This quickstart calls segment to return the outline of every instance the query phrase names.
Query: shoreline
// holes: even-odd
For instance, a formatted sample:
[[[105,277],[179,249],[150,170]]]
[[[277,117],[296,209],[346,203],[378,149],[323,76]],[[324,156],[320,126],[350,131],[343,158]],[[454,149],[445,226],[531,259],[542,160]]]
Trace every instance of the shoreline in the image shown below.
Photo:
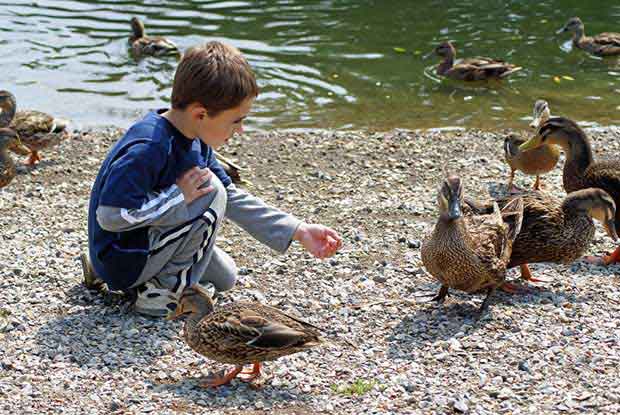
[[[111,302],[84,288],[77,255],[86,249],[86,218],[89,192],[100,163],[121,130],[112,128],[85,129],[52,149],[41,151],[42,161],[35,169],[21,167],[14,181],[0,193],[0,413],[165,413],[262,414],[471,412],[480,413],[620,412],[620,386],[617,366],[620,359],[620,265],[600,269],[580,261],[570,265],[533,264],[533,275],[551,280],[542,289],[520,295],[498,294],[489,314],[477,323],[471,316],[484,297],[454,291],[444,305],[382,301],[414,298],[415,293],[438,289],[438,284],[421,267],[419,242],[436,221],[436,195],[444,163],[461,176],[466,194],[479,198],[504,189],[510,171],[502,158],[503,129],[493,132],[474,129],[450,132],[395,130],[384,132],[325,130],[305,131],[280,130],[234,138],[220,152],[245,168],[241,175],[252,183],[248,190],[267,201],[305,220],[331,225],[343,235],[343,248],[335,257],[320,262],[294,244],[284,256],[273,253],[228,221],[216,243],[235,259],[240,271],[238,283],[222,300],[258,299],[325,328],[330,344],[266,364],[266,374],[257,390],[236,380],[228,387],[205,391],[197,386],[200,377],[225,367],[195,354],[177,335],[182,324],[137,316],[126,303]],[[588,131],[595,159],[620,155],[620,126]],[[561,197],[562,157],[558,166],[542,179],[546,190]],[[615,247],[597,222],[595,238],[587,254],[599,254]],[[529,188],[534,179],[518,172],[514,183]],[[510,270],[507,278],[517,278],[518,271]]]

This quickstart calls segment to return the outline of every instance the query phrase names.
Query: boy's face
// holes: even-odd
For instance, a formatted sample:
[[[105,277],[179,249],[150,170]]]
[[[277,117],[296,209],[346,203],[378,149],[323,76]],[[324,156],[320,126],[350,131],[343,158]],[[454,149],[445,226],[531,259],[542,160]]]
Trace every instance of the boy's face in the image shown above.
[[[196,117],[196,135],[205,143],[216,149],[223,145],[226,141],[236,133],[243,133],[243,122],[250,111],[255,98],[252,97],[245,100],[238,106],[228,110],[222,111],[212,118],[203,107]]]

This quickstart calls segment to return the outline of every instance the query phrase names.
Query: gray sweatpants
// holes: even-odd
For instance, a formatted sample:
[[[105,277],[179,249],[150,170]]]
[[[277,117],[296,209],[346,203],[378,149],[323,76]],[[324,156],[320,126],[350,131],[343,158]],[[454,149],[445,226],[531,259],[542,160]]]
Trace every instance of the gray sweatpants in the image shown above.
[[[216,237],[225,214],[227,203],[227,192],[220,180],[213,174],[209,182],[215,187],[211,192],[187,205],[192,220],[176,226],[153,226],[149,227],[150,254],[143,271],[133,287],[140,285],[156,277],[163,286],[179,295],[185,287],[194,285],[198,282],[212,282],[218,291],[230,290],[234,286],[237,276],[237,268],[232,258],[219,248],[215,246]]]

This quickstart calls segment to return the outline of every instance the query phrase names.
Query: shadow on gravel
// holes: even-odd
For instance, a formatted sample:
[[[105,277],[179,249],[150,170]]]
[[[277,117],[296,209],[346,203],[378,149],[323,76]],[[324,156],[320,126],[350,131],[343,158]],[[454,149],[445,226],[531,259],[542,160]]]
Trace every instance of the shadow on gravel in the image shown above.
[[[56,360],[73,362],[78,365],[93,368],[106,368],[112,371],[128,366],[147,365],[169,352],[165,351],[167,343],[172,343],[178,332],[178,326],[163,319],[153,319],[137,315],[129,310],[129,303],[104,305],[101,296],[91,293],[83,286],[78,284],[66,293],[70,304],[86,307],[51,320],[41,327],[34,337],[39,347],[39,354]],[[92,301],[87,301],[88,296],[92,296]]]
[[[403,309],[404,317],[394,328],[388,339],[390,343],[388,356],[396,358],[411,356],[414,360],[417,350],[437,341],[446,341],[464,333],[468,336],[479,330],[491,330],[520,331],[520,316],[524,308],[526,313],[534,313],[545,304],[553,304],[558,307],[565,303],[571,303],[574,309],[578,304],[596,301],[596,294],[576,295],[572,292],[564,290],[561,282],[555,282],[554,286],[538,287],[529,286],[529,291],[516,294],[496,292],[487,311],[479,320],[476,316],[485,294],[469,294],[450,289],[450,295],[441,306],[435,302],[423,302]],[[436,293],[439,289],[439,284],[428,284],[420,287],[423,293],[430,292]],[[520,313],[512,313],[510,309],[521,310]]]
[[[248,384],[236,379],[229,385],[221,386],[217,388],[203,388],[199,386],[205,376],[188,377],[178,382],[172,383],[156,381],[151,381],[155,392],[171,392],[198,405],[204,404],[204,401],[208,402],[208,410],[232,408],[238,409],[240,396],[249,402],[263,401],[268,406],[275,404],[280,405],[290,403],[292,412],[288,412],[286,408],[282,408],[282,412],[271,412],[277,410],[270,408],[267,413],[278,413],[305,414],[314,412],[304,412],[305,403],[310,408],[312,394],[303,392],[297,388],[274,387],[270,385],[270,374],[265,379],[261,379],[258,384]],[[237,395],[232,399],[227,399],[233,395]],[[228,369],[233,368],[229,365]]]

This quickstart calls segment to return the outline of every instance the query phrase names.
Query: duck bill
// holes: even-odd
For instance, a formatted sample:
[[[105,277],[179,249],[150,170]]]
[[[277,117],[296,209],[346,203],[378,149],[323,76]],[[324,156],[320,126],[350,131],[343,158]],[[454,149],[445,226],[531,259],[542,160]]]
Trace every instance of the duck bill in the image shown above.
[[[612,218],[611,220],[607,221],[604,227],[605,227],[606,232],[610,238],[612,238],[613,242],[618,240],[618,236],[616,230],[615,222]]]
[[[566,26],[565,26],[560,29],[556,31],[556,34],[560,34],[566,32],[568,30]]]
[[[535,129],[540,125],[541,121],[541,116],[537,117],[529,124],[531,128]]]
[[[519,149],[522,151],[530,150],[536,148],[540,145],[539,141],[537,137],[533,137],[524,143],[519,146]]]
[[[435,53],[434,49],[433,51],[432,49],[431,51],[427,53],[422,56],[422,59],[425,60],[427,59]]]
[[[452,199],[451,199],[449,203],[448,216],[451,220],[459,219],[462,215],[462,213],[459,199],[454,198]]]
[[[180,318],[182,314],[181,314],[174,312],[169,312],[166,317],[166,320],[171,321],[176,320]]]

